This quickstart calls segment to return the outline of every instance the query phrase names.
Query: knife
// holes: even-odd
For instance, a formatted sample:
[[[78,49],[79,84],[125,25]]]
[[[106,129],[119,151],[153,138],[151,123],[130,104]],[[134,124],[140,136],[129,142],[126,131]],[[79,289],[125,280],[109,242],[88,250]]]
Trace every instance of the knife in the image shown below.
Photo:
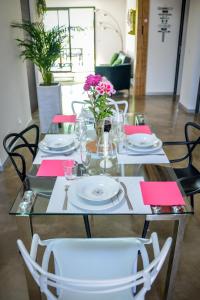
[[[125,196],[128,206],[129,210],[133,210],[133,207],[129,198],[126,185],[122,182],[120,182],[120,183],[124,190]]]

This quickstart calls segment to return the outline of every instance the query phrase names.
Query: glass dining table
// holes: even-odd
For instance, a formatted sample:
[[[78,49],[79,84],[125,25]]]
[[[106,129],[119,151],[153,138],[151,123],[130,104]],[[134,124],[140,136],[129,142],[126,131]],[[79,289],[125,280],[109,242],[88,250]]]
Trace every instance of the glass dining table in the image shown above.
[[[192,209],[180,186],[180,190],[185,200],[185,206],[162,206],[158,208],[153,206],[144,207],[146,205],[137,204],[137,188],[135,194],[135,204],[133,201],[133,209],[123,209],[119,208],[115,210],[91,211],[80,209],[73,209],[70,205],[70,209],[59,209],[49,205],[55,187],[59,188],[58,179],[62,181],[62,178],[54,177],[40,177],[36,176],[41,161],[37,159],[32,166],[28,176],[29,189],[35,192],[31,206],[25,210],[22,209],[22,204],[24,200],[24,188],[20,190],[11,208],[9,213],[16,217],[17,224],[20,237],[29,248],[34,232],[32,222],[32,218],[36,219],[39,216],[46,217],[46,222],[48,222],[47,216],[56,216],[59,223],[59,216],[83,216],[86,231],[86,235],[89,239],[92,235],[90,229],[89,220],[90,216],[108,216],[112,215],[135,216],[144,216],[146,221],[158,221],[160,222],[169,221],[173,222],[173,243],[171,248],[167,271],[164,296],[161,298],[168,300],[173,299],[173,293],[178,266],[187,218],[192,214]],[[151,161],[145,161],[145,157],[136,157],[138,161],[120,161],[116,159],[111,168],[107,169],[104,175],[126,182],[131,182],[135,187],[141,179],[145,181],[175,181],[179,184],[170,163],[162,163],[161,159]],[[48,134],[68,134],[73,131],[74,125],[65,123],[51,124]],[[27,283],[29,294],[29,299],[33,300],[41,299],[41,295],[38,288],[26,270]],[[94,158],[94,163],[91,163],[91,175],[102,175],[102,169],[97,161]],[[78,171],[78,180],[84,177],[83,166],[79,160]],[[63,155],[62,159],[67,159]]]

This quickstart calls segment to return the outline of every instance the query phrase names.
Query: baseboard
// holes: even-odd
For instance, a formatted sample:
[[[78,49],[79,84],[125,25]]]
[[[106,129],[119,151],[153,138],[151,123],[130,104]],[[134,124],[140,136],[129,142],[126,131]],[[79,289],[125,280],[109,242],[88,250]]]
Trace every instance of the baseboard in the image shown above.
[[[180,109],[184,110],[183,111],[187,113],[194,114],[195,113],[195,109],[190,109],[186,108],[183,104],[179,102],[179,104],[178,104]]]
[[[168,92],[149,92],[145,94],[148,96],[173,96],[173,93],[171,92],[172,93]]]

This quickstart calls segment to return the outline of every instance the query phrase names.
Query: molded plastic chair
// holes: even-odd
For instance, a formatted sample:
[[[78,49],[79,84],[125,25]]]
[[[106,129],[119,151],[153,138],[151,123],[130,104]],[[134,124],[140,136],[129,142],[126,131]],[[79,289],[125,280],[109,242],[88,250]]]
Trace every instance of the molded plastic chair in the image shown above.
[[[128,102],[126,100],[116,101],[110,98],[108,100],[108,104],[114,107],[114,109],[118,115],[120,110],[119,107],[119,106],[123,105],[124,107],[123,112],[125,115],[128,111]],[[78,106],[82,108],[83,107],[87,107],[87,105],[82,101],[72,101],[71,106],[73,114],[78,114],[78,112],[75,107]]]
[[[23,152],[24,150],[28,150],[32,157],[33,161],[35,157],[37,152],[39,139],[39,128],[37,125],[33,124],[20,132],[21,133],[11,133],[5,136],[3,143],[4,148],[8,155],[20,179],[23,183],[26,177],[27,167],[27,160]],[[27,138],[27,134],[31,134],[31,140],[33,140],[33,142],[29,142]]]
[[[18,246],[25,263],[39,287],[42,293],[46,295],[48,300],[67,300],[88,300],[92,299],[99,300],[133,300],[143,300],[147,291],[151,289],[152,284],[156,278],[164,262],[169,250],[172,239],[168,238],[165,243],[161,251],[160,251],[157,234],[153,233],[150,239],[130,238],[107,238],[85,239],[54,239],[41,241],[37,233],[33,237],[30,254],[27,251],[22,241],[17,241]],[[36,262],[38,245],[46,247],[42,260],[41,266]],[[48,272],[49,260],[52,254],[54,258],[55,270],[55,274]],[[152,244],[153,248],[154,258],[150,263],[146,247],[147,244]],[[142,271],[137,271],[137,260],[140,251],[143,267]],[[53,294],[52,287],[56,289]]]
[[[184,131],[185,135],[185,141],[173,141],[165,142],[164,141],[163,146],[180,146],[182,145],[187,147],[187,152],[183,157],[171,160],[170,159],[170,163],[177,163],[188,160],[188,163],[186,167],[182,168],[174,168],[174,172],[175,172],[178,179],[177,181],[180,183],[186,195],[190,197],[191,205],[194,210],[194,195],[200,193],[200,173],[197,168],[193,165],[193,152],[196,147],[200,144],[200,124],[199,124],[192,122],[187,122],[185,125]],[[143,230],[142,237],[145,238],[146,236],[149,225],[149,221],[145,221],[144,227]],[[199,131],[199,136],[197,136],[194,140],[191,136],[191,129]]]

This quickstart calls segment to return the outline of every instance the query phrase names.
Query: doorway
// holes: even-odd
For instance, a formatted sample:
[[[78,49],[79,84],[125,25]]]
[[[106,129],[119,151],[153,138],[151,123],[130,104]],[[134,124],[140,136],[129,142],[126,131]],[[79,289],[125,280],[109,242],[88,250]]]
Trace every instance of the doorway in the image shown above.
[[[49,8],[46,13],[44,17],[44,23],[46,28],[49,29],[55,26],[64,26],[67,32],[67,36],[63,42],[63,49],[60,56],[57,60],[52,68],[53,73],[88,73],[94,71],[95,59],[95,28],[94,24],[95,20],[94,7],[68,7],[66,8]]]

